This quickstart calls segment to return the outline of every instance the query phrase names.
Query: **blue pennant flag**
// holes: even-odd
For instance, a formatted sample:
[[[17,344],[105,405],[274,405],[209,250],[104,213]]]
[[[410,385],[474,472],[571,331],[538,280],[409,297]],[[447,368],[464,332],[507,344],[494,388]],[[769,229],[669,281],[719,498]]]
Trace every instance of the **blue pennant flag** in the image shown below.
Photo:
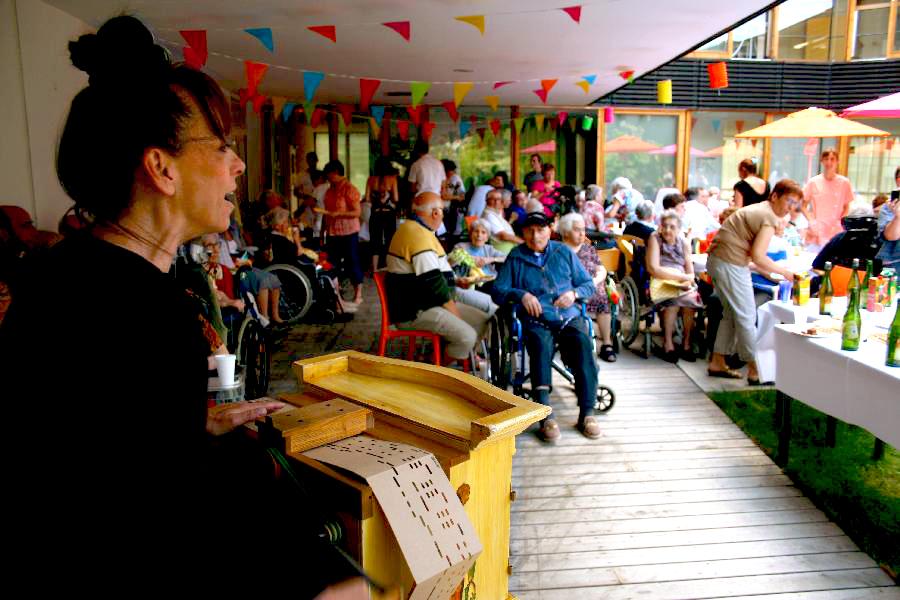
[[[294,109],[298,105],[293,102],[287,102],[284,106],[282,110],[282,116],[284,121],[287,122],[292,114]]]
[[[460,137],[465,138],[471,127],[471,122],[467,121],[461,121],[459,124]]]
[[[385,110],[385,106],[379,106],[371,105],[370,110],[371,114],[380,128]]]
[[[596,74],[592,74],[592,75],[583,76],[582,79],[592,85],[594,84],[597,76]]]
[[[319,85],[324,78],[324,73],[320,72],[315,72],[307,71],[303,73],[304,90],[306,102],[311,102]]]
[[[272,53],[274,53],[274,43],[271,28],[251,28],[249,29],[245,29],[244,31],[255,37]]]
[[[715,132],[718,132],[721,125],[721,120],[717,119],[713,119],[711,122],[713,128]]]

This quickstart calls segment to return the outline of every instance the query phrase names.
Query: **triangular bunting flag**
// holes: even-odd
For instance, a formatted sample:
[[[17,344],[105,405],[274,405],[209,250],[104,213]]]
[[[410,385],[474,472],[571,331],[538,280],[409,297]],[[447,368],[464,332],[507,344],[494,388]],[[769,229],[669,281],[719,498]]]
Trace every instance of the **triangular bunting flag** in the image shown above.
[[[582,122],[581,126],[583,130],[587,131],[591,130],[593,126],[594,118],[587,115],[582,118]]]
[[[286,102],[282,108],[282,117],[285,122],[289,120],[297,104],[293,102]]]
[[[370,106],[370,112],[378,126],[381,127],[385,111],[385,106]]]
[[[205,65],[208,58],[207,39],[207,32],[204,30],[183,30],[179,32],[188,45],[183,51],[184,59],[189,66],[195,69],[199,70]]]
[[[735,123],[736,132],[739,134],[743,131],[744,125],[744,121],[742,120],[736,120]]]
[[[245,108],[247,103],[252,97],[246,88],[241,88],[238,90],[239,94],[239,98],[241,109]]]
[[[459,127],[460,137],[465,138],[471,127],[471,123],[467,121],[463,121],[459,123]]]
[[[312,116],[314,112],[315,108],[315,103],[303,103],[303,110],[306,116],[307,124],[311,124],[312,120]]]
[[[547,91],[543,89],[537,89],[532,91],[541,99],[542,103],[546,104],[547,98]]]
[[[313,109],[312,115],[310,119],[310,126],[313,128],[317,128],[320,124],[322,120],[325,115],[323,109],[317,107]]]
[[[756,148],[758,140],[754,138],[750,140],[753,148]]]
[[[474,84],[470,82],[458,82],[453,85],[454,102],[456,107],[460,106],[463,100],[472,88]]]
[[[592,75],[583,76],[582,79],[591,85],[595,83],[597,75],[596,74],[592,74]]]
[[[514,81],[502,81],[498,82],[493,83],[493,89],[497,89],[504,86],[514,83]]]
[[[524,117],[517,117],[513,119],[513,120],[516,132],[519,133],[521,132],[525,119]]]
[[[280,114],[286,102],[286,97],[272,96],[272,100],[275,115]]]
[[[477,128],[476,130],[478,134],[481,141],[483,142],[486,131],[486,128],[481,127],[483,128]]]
[[[324,73],[319,72],[305,71],[303,74],[303,79],[304,93],[306,102],[311,102],[313,99],[317,89],[324,78]]]
[[[418,106],[431,86],[431,82],[423,82],[417,81],[410,83],[411,95],[412,102],[411,103],[412,107]]]
[[[534,115],[536,129],[539,131],[543,131],[545,115],[541,113]]]
[[[477,124],[478,120],[478,116],[476,115],[470,115],[469,120],[473,127]]]
[[[422,115],[422,106],[413,107],[407,107],[407,111],[410,117],[410,121],[416,126],[420,126]]]
[[[575,85],[581,88],[586,94],[589,93],[590,85],[591,84],[587,81],[579,81],[575,83]]]
[[[498,118],[494,118],[488,123],[495,137],[499,136],[500,131],[501,127],[501,123]]]
[[[624,80],[626,80],[630,82],[633,80],[634,72],[633,70],[627,70],[619,72],[619,76]]]
[[[255,113],[260,114],[261,110],[267,99],[267,97],[263,95],[256,95],[253,99],[253,108]]]
[[[336,43],[336,27],[332,25],[326,25],[324,26],[308,26],[307,29],[324,37],[330,40],[334,43]]]
[[[572,132],[575,132],[577,127],[577,117],[570,117],[568,120],[569,127]]]
[[[561,111],[557,114],[558,122],[560,125],[564,122],[565,122],[568,117],[568,112],[566,111]]]
[[[364,112],[368,111],[371,100],[379,86],[380,86],[381,80],[375,79],[366,79],[362,78],[359,80],[360,90],[360,110]]]
[[[247,60],[245,63],[245,72],[248,85],[247,89],[250,96],[255,96],[257,91],[258,86],[267,71],[268,65]]]
[[[409,139],[409,128],[410,122],[407,120],[398,120],[397,125],[398,133],[401,139],[405,141]]]
[[[338,110],[342,117],[345,126],[349,127],[352,121],[353,112],[355,107],[351,104],[342,103],[337,105]]]
[[[558,80],[556,79],[545,79],[541,81],[541,85],[543,90],[548,93],[554,87]]]
[[[499,96],[485,96],[485,100],[491,108],[492,111],[497,111],[499,104],[500,99]]]
[[[392,29],[402,36],[408,43],[410,40],[411,30],[410,21],[399,21],[395,22],[386,22],[381,24]]]
[[[549,122],[550,129],[553,131],[557,131],[558,121],[555,119],[551,119]]]
[[[580,6],[574,6],[570,7],[566,7],[561,9],[561,10],[567,13],[575,22],[580,24],[581,11],[582,7]]]
[[[473,26],[480,31],[481,35],[484,36],[485,26],[485,15],[471,15],[469,16],[465,16],[455,17],[455,21],[456,20],[469,24]]]
[[[243,31],[255,37],[272,53],[274,53],[274,44],[272,34],[272,30],[269,28],[250,28]]]
[[[369,118],[370,131],[373,138],[376,139],[380,136],[380,127],[373,116]]]
[[[459,116],[456,105],[453,101],[447,101],[440,104],[448,113],[450,117],[453,122],[458,122]]]
[[[711,124],[714,130],[714,132],[718,133],[721,124],[721,120],[717,119],[713,119],[712,121],[711,119]]]
[[[430,140],[431,135],[436,126],[436,123],[430,121],[423,123],[422,130],[422,136],[426,141]]]

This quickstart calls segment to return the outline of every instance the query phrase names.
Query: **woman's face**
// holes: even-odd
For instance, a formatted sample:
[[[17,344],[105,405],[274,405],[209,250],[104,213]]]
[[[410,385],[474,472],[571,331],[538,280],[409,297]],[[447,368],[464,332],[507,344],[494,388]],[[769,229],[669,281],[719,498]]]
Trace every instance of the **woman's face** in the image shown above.
[[[662,238],[668,243],[674,243],[678,235],[680,228],[678,221],[671,218],[662,220],[659,227],[659,232]]]
[[[544,173],[544,181],[547,183],[553,183],[555,180],[555,169],[550,169]]]
[[[235,153],[229,144],[213,134],[202,115],[195,111],[193,118],[184,138],[182,151],[175,159],[180,177],[177,183],[175,196],[172,203],[173,209],[183,219],[188,239],[207,233],[221,232],[229,227],[230,215],[234,208],[233,204],[226,199],[226,195],[236,190],[236,178],[244,172],[245,164]]]
[[[470,233],[470,241],[474,247],[480,247],[484,245],[487,241],[489,237],[488,231],[482,227],[479,226],[472,229]]]
[[[585,241],[585,227],[584,222],[576,221],[572,223],[571,228],[564,237],[564,242],[571,246],[579,246]]]
[[[771,208],[778,217],[784,217],[789,213],[791,206],[801,203],[801,199],[798,195],[788,193],[780,196],[773,194],[770,199]]]
[[[530,161],[532,170],[538,172],[540,172],[541,168],[541,161],[539,157],[535,156],[533,156]]]
[[[527,195],[523,192],[520,191],[515,195],[514,200],[515,205],[521,207],[525,207],[527,200]]]

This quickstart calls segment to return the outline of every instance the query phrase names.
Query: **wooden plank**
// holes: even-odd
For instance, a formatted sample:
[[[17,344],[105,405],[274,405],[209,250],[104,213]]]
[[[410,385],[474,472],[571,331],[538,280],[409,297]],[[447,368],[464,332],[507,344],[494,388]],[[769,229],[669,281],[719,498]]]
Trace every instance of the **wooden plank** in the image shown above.
[[[762,454],[749,456],[705,458],[690,460],[635,461],[611,463],[591,463],[554,466],[541,465],[525,466],[515,466],[512,472],[514,477],[519,476],[531,475],[554,476],[560,474],[570,475],[584,473],[603,473],[680,470],[685,469],[702,469],[718,467],[740,467],[774,465],[770,458]]]
[[[783,475],[726,478],[649,482],[604,484],[535,486],[517,485],[517,491],[521,499],[545,497],[557,498],[577,496],[587,496],[598,497],[598,502],[602,502],[602,496],[622,494],[642,494],[660,492],[727,489],[732,488],[779,486],[793,485],[789,478]]]
[[[604,432],[605,441],[609,443],[651,443],[681,441],[706,442],[722,439],[746,439],[746,435],[741,431],[726,431],[722,432],[708,432],[700,436],[696,434],[659,434],[636,436],[620,435],[615,432]],[[557,442],[556,446],[596,446],[596,442],[582,437],[566,436]],[[523,449],[533,447],[543,447],[545,444],[533,436],[528,435],[519,438],[517,442]],[[601,428],[604,423],[601,419]]]
[[[285,451],[289,454],[298,453],[359,434],[373,427],[374,419],[371,411],[358,405],[339,399],[335,399],[302,407],[286,407],[266,417],[265,424],[280,433],[285,440]]]
[[[682,600],[686,598],[698,599],[727,597],[736,590],[750,594],[794,593],[846,588],[850,589],[883,586],[886,575],[879,568],[836,571],[736,577],[597,587],[593,588],[571,588],[565,592],[567,596],[581,600],[630,600],[641,597],[656,600]],[[559,598],[560,590],[540,591],[514,591],[519,600],[554,600]]]
[[[601,507],[586,509],[527,511],[513,512],[511,520],[512,525],[529,525],[549,523],[561,523],[615,521],[661,517],[670,517],[778,511],[811,510],[815,508],[811,501],[804,497],[789,497],[787,498],[773,498],[657,505],[617,507]]]
[[[514,474],[512,482],[515,488],[557,484],[564,481],[566,485],[618,483],[652,482],[682,480],[724,478],[777,475],[781,474],[781,469],[772,463],[771,465],[736,467],[713,467],[702,469],[693,469],[628,472],[617,472],[571,473],[561,469],[554,475],[550,469],[534,467],[538,472],[527,470]]]
[[[783,594],[768,594],[748,596],[732,596],[728,600],[900,600],[900,589],[894,586],[886,587],[873,587],[837,590],[828,590],[808,592],[794,592]]]
[[[671,451],[657,450],[623,452],[617,455],[611,452],[598,453],[590,455],[560,452],[556,454],[530,454],[522,457],[516,464],[521,466],[534,465],[559,465],[627,461],[647,461],[655,458],[661,461],[678,459],[679,457],[696,458],[728,457],[735,456],[757,456],[764,455],[759,449],[751,444],[743,446],[705,447],[687,450],[676,449]]]
[[[846,536],[807,538],[712,544],[699,544],[654,548],[618,549],[610,551],[576,552],[553,554],[537,554],[512,557],[513,573],[523,573],[544,570],[603,568],[633,565],[644,565],[699,561],[720,561],[732,559],[787,556],[831,552],[849,552],[858,551],[856,545]]]
[[[686,441],[643,443],[595,443],[589,444],[592,455],[613,454],[621,455],[627,453],[651,453],[674,452],[734,448],[746,448],[751,447],[759,451],[753,442],[747,437],[712,441]],[[545,455],[558,456],[569,454],[584,455],[584,450],[573,445],[566,444],[550,446],[546,444],[533,445],[528,450],[528,458]],[[527,440],[522,437],[519,442],[525,444]],[[677,458],[676,455],[669,458]]]
[[[518,590],[571,588],[676,581],[799,573],[853,569],[871,569],[877,567],[870,557],[861,552],[840,552],[819,554],[773,557],[765,557],[697,562],[627,566],[605,569],[582,569],[550,570],[514,575],[510,579],[510,588]]]

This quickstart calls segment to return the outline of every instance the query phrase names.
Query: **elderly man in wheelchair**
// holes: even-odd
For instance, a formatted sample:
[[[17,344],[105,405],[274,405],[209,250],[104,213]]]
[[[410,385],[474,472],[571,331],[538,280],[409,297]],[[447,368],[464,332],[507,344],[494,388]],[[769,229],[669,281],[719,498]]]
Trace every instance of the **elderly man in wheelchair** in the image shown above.
[[[499,305],[511,307],[522,324],[524,341],[530,360],[531,398],[535,401],[548,406],[551,387],[552,359],[557,346],[573,377],[579,408],[578,428],[587,438],[594,439],[600,436],[599,425],[593,415],[598,385],[598,372],[593,352],[589,321],[578,304],[592,297],[595,291],[594,283],[573,252],[563,244],[550,240],[550,221],[541,213],[535,212],[527,215],[523,225],[524,243],[513,249],[500,269],[492,291],[493,300]],[[548,418],[540,423],[539,437],[549,443],[556,442],[561,435],[556,419]]]

